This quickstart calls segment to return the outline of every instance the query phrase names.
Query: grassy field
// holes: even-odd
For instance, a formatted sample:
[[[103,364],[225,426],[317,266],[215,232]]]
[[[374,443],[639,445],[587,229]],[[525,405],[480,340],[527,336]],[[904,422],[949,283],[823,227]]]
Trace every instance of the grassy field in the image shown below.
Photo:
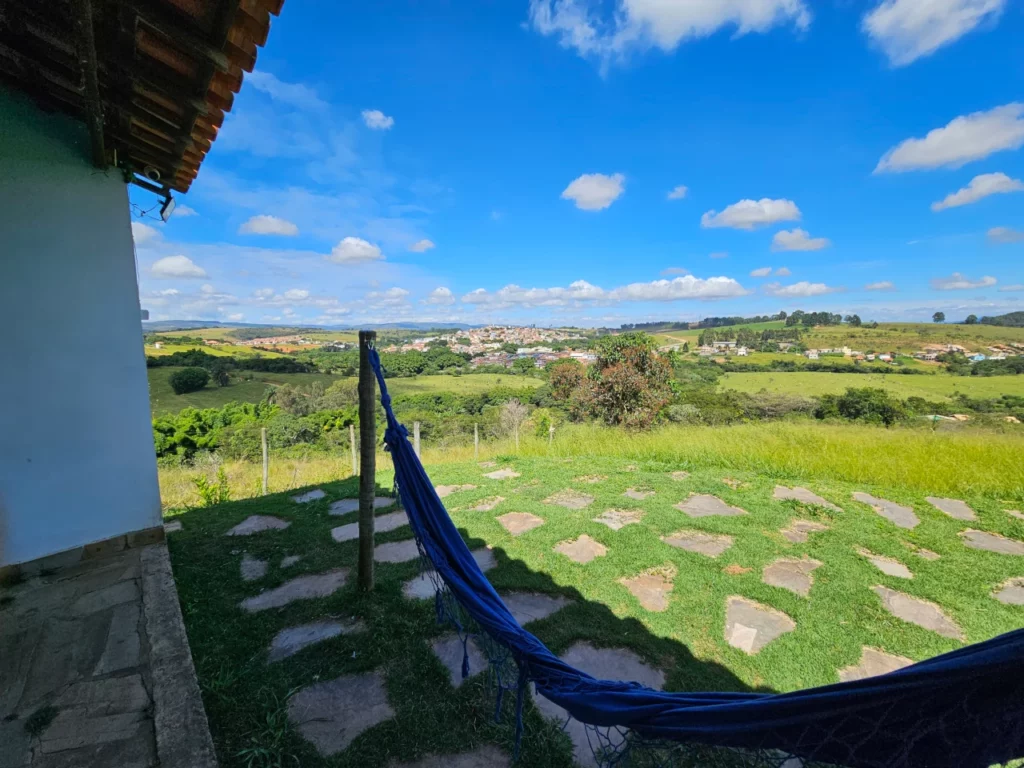
[[[272,358],[286,356],[276,352],[261,350],[256,350],[249,347],[232,345],[213,346],[203,345],[191,345],[169,344],[157,349],[150,345],[144,347],[145,355],[153,357],[160,357],[179,352],[186,352],[192,350],[199,350],[213,356],[220,357],[228,356],[241,357],[254,357],[258,356]]]
[[[429,465],[433,482],[473,486],[446,498],[446,505],[470,547],[492,546],[498,566],[486,574],[499,593],[522,590],[564,596],[571,604],[528,628],[557,654],[577,642],[630,650],[666,674],[666,690],[785,691],[837,682],[837,670],[857,663],[864,645],[919,661],[963,645],[887,614],[871,587],[879,584],[935,603],[962,628],[966,642],[977,642],[1022,626],[1022,609],[992,600],[994,587],[1021,572],[1014,558],[966,549],[956,534],[968,527],[1022,539],[1024,523],[1007,515],[999,489],[1021,488],[1020,438],[919,434],[913,431],[768,425],[713,430],[680,430],[620,439],[585,430],[556,442],[554,457],[526,456],[546,448],[531,441],[521,456],[500,458],[522,476],[506,481],[489,481],[474,462]],[[354,587],[357,541],[333,543],[329,529],[357,519],[326,514],[331,500],[357,495],[354,479],[319,484],[327,498],[300,506],[281,494],[181,513],[182,531],[170,535],[169,544],[191,648],[220,764],[227,766],[381,766],[493,744],[509,754],[514,733],[508,696],[501,724],[494,723],[494,700],[482,674],[456,688],[429,645],[447,630],[435,624],[433,600],[405,600],[401,585],[418,574],[418,562],[378,563],[376,590],[367,596]],[[284,716],[288,697],[313,682],[374,670],[382,672],[395,716],[359,736],[344,752],[324,760],[305,742]],[[797,626],[752,657],[727,644],[723,635],[725,601],[736,594],[788,614]],[[238,602],[294,577],[340,567],[352,569],[348,585],[332,595],[254,614],[239,611]],[[336,637],[269,666],[263,654],[280,629],[330,616],[360,619],[367,631]],[[544,768],[570,766],[570,748],[564,735],[527,703],[520,765]],[[808,598],[762,583],[762,569],[777,558],[804,556],[820,561]],[[651,569],[673,573],[673,589],[665,612],[646,611],[618,580]],[[923,500],[926,494],[948,492],[951,473],[967,486],[976,471],[983,482],[961,495],[980,515],[968,525],[945,516]],[[732,536],[734,545],[717,559],[676,549],[659,538],[682,529]],[[913,506],[922,523],[912,531],[899,529],[850,497],[855,489]],[[713,494],[748,515],[691,519],[673,507],[692,493]],[[842,508],[842,513],[772,499],[773,486],[782,480],[809,488]],[[552,551],[555,544],[586,534],[607,547],[607,554],[581,566]],[[251,514],[274,514],[292,525],[244,539],[225,538],[222,533]],[[883,575],[856,552],[860,547],[897,560],[913,571],[912,581]],[[778,532],[796,518],[815,520],[830,527],[802,544],[790,544]],[[537,515],[544,525],[512,538],[495,518],[511,510]],[[642,521],[614,532],[591,519],[608,509],[638,509]],[[545,502],[551,494],[569,488],[595,497],[587,509],[572,511]],[[249,584],[238,578],[242,551],[271,563],[267,577]],[[893,482],[896,455],[908,460],[908,482]],[[491,512],[470,511],[472,506],[496,495],[506,498]],[[378,543],[409,539],[408,527],[378,535]],[[640,502],[622,496],[629,487],[655,492]],[[277,565],[285,554],[301,554],[301,562],[286,571]],[[931,562],[914,553],[920,547],[941,555]],[[378,482],[383,492],[391,483],[384,464]],[[668,475],[681,468],[693,473],[681,482]],[[918,487],[928,477],[946,481],[944,485]],[[586,447],[587,455],[565,455]]]
[[[847,325],[838,326],[816,327],[804,336],[804,343],[811,348],[833,348],[847,346],[862,351],[874,350],[878,352],[911,352],[922,349],[926,344],[958,344],[972,351],[985,351],[989,344],[1011,342],[1024,343],[1024,328],[1010,328],[980,325],[905,323],[886,323],[879,325],[877,329],[851,327]]]
[[[1024,376],[964,377],[944,374],[922,375],[832,373],[814,372],[758,372],[754,373],[726,373],[720,381],[719,387],[746,392],[756,392],[763,389],[807,396],[842,393],[847,387],[874,387],[883,388],[902,398],[917,396],[932,400],[949,397],[961,393],[972,397],[993,398],[1004,394],[1024,395]]]

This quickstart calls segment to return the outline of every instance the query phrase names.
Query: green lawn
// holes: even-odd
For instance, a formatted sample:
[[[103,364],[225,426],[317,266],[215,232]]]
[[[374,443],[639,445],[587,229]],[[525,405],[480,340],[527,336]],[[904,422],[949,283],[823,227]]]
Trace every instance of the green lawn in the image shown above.
[[[528,628],[558,654],[580,640],[599,647],[627,648],[666,673],[666,690],[792,690],[837,682],[837,670],[858,663],[864,645],[919,661],[963,645],[887,614],[871,587],[881,585],[938,604],[973,644],[1022,626],[1024,609],[995,602],[990,593],[1001,581],[1021,575],[1019,559],[965,548],[956,534],[969,527],[1024,540],[1024,523],[1007,515],[1002,502],[990,495],[965,495],[980,520],[967,524],[945,516],[923,500],[928,492],[843,482],[814,475],[779,476],[728,469],[696,459],[674,464],[595,455],[572,458],[504,458],[522,477],[492,482],[474,462],[429,467],[434,483],[475,485],[446,498],[447,508],[471,547],[492,546],[499,565],[487,575],[499,592],[525,590],[567,596],[573,603]],[[493,744],[510,753],[513,733],[508,696],[502,724],[494,724],[494,699],[481,675],[453,690],[447,672],[431,652],[429,644],[447,630],[435,624],[433,601],[405,600],[400,585],[418,573],[419,563],[377,564],[377,591],[365,596],[354,588],[357,542],[334,543],[328,531],[357,517],[328,517],[328,502],[357,494],[355,479],[321,485],[328,498],[301,506],[283,494],[186,512],[178,516],[185,528],[168,539],[189,639],[218,756],[223,766],[381,766]],[[382,671],[395,717],[360,735],[347,750],[325,761],[290,726],[283,712],[289,695],[315,682],[372,670]],[[752,657],[728,645],[723,637],[725,599],[736,594],[786,613],[797,626]],[[352,569],[348,585],[331,596],[250,615],[239,610],[238,602],[295,576],[339,567]],[[278,630],[327,616],[362,619],[367,631],[336,637],[269,666],[264,651]],[[569,749],[565,737],[527,705],[521,766],[569,766]],[[762,569],[778,558],[804,556],[820,561],[808,598],[762,583]],[[618,580],[656,567],[674,573],[674,587],[665,612],[646,611]],[[732,536],[734,545],[717,559],[676,549],[659,539],[682,529]],[[856,489],[912,506],[921,522],[913,531],[899,529],[850,496]],[[673,507],[693,493],[710,493],[749,514],[691,519]],[[779,481],[808,488],[843,508],[841,513],[772,499],[773,486]],[[289,528],[241,539],[223,537],[224,531],[252,514],[271,514],[292,522]],[[552,551],[555,544],[586,534],[607,547],[607,554],[581,566]],[[857,553],[859,547],[900,561],[914,573],[911,581],[884,575]],[[533,513],[545,524],[516,538],[508,534],[495,518],[510,511]],[[829,526],[802,544],[791,544],[778,533],[796,517]],[[641,510],[642,522],[614,531],[591,519],[610,508]],[[586,509],[573,511],[544,502],[551,494],[569,488],[595,497]],[[261,581],[242,583],[238,569],[243,550],[271,564]],[[506,498],[491,512],[470,511],[472,506],[497,494]],[[628,488],[653,490],[655,495],[639,502],[622,496]],[[408,539],[408,527],[379,535],[378,543]],[[299,564],[285,572],[277,565],[284,554],[302,554]],[[682,482],[671,479],[669,473],[682,468],[693,474]],[[929,561],[914,553],[920,547],[941,555]],[[391,479],[382,474],[377,481],[386,489]]]
[[[989,344],[1011,342],[1024,343],[1024,328],[1012,328],[978,325],[911,323],[883,323],[876,329],[863,327],[837,326],[817,327],[804,335],[803,341],[810,348],[833,348],[845,345],[861,351],[874,350],[878,352],[895,351],[907,353],[922,349],[926,344],[958,344],[974,351],[985,351]]]
[[[186,345],[182,344],[166,344],[158,349],[149,344],[144,347],[145,355],[153,357],[160,357],[179,352],[185,352],[193,350],[199,350],[213,356],[222,357],[226,356],[241,357],[265,357],[269,358],[286,357],[280,353],[254,349],[249,347],[226,344],[219,346],[211,346],[203,344]]]
[[[745,392],[756,392],[762,389],[808,396],[841,393],[848,387],[876,387],[885,388],[901,398],[916,396],[928,399],[947,398],[960,393],[973,397],[994,398],[1004,394],[1024,395],[1024,376],[962,377],[938,373],[934,375],[868,374],[810,372],[758,372],[754,373],[727,373],[720,381],[719,387]]]

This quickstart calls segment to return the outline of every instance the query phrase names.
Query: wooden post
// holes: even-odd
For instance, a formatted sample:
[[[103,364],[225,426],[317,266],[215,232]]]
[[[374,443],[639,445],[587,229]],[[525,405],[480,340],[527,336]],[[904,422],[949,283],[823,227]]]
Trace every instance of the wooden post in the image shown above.
[[[475,461],[479,459],[479,439],[478,424],[474,423],[474,459]]]
[[[417,457],[421,459],[420,436],[420,422],[415,420],[414,425],[414,451]]]
[[[358,585],[364,591],[372,591],[374,586],[374,500],[376,491],[375,472],[376,445],[375,428],[375,382],[369,359],[369,350],[376,337],[375,331],[359,331],[359,378],[358,383],[360,434],[359,532]]]
[[[352,476],[358,475],[358,464],[356,444],[355,429],[354,424],[350,424],[350,446],[352,470]]]
[[[267,495],[268,491],[268,481],[269,465],[268,452],[267,431],[265,427],[261,429],[262,459],[262,495]]]

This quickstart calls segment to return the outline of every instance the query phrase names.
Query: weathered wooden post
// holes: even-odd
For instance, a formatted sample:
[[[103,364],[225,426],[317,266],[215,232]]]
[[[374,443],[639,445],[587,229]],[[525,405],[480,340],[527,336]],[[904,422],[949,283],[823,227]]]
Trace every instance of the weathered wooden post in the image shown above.
[[[369,351],[376,337],[375,331],[359,331],[359,379],[358,384],[360,435],[359,531],[358,586],[365,591],[372,591],[374,584],[374,501],[376,491],[375,472],[376,445],[375,426],[375,381],[369,358]]]
[[[474,459],[475,461],[479,459],[479,439],[478,424],[474,423]]]
[[[358,462],[356,445],[355,428],[354,424],[350,424],[350,446],[352,470],[352,475],[354,476],[358,474]]]
[[[417,458],[421,458],[420,435],[420,422],[415,420],[414,425],[414,451],[417,457]]]
[[[268,491],[268,483],[269,463],[268,452],[267,431],[265,427],[261,429],[262,461],[262,495],[267,495]]]

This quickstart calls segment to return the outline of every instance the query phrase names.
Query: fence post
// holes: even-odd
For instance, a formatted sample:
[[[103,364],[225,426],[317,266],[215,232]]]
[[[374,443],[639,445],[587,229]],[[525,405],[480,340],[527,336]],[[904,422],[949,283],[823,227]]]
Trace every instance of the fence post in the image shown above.
[[[268,491],[268,483],[269,465],[268,450],[267,431],[265,427],[261,429],[262,461],[262,495],[267,495]]]
[[[358,474],[358,464],[356,444],[355,429],[354,424],[350,424],[349,430],[350,432],[350,446],[352,469],[352,475],[354,476]]]
[[[420,422],[415,420],[414,425],[414,450],[417,458],[421,458],[420,435]]]
[[[553,436],[555,432],[555,428],[552,423],[549,427],[549,450],[552,446],[553,442]]]
[[[474,423],[474,459],[476,462],[479,458],[479,439],[478,424]]]
[[[375,428],[375,382],[369,359],[369,351],[376,337],[375,331],[359,331],[359,378],[358,382],[360,437],[359,531],[358,584],[363,591],[372,591],[374,586],[374,500],[376,491],[375,472],[376,445]]]

